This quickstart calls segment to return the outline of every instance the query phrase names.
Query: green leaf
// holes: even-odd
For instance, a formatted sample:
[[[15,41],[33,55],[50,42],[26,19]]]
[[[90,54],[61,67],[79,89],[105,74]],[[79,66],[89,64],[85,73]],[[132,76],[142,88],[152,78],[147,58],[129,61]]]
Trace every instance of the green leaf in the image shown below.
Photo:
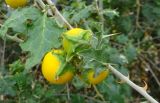
[[[101,68],[105,68],[103,66],[104,63],[111,63],[118,64],[122,65],[128,63],[128,61],[126,57],[120,53],[119,53],[117,49],[113,48],[108,45],[107,47],[105,46],[100,49],[96,49],[92,48],[86,49],[78,53],[79,56],[83,57],[83,62],[84,60],[83,67],[86,68],[92,68],[99,71],[103,69]],[[97,69],[99,68],[100,70]]]
[[[124,101],[127,95],[128,99],[131,99],[131,92],[130,88],[127,84],[123,83],[125,84],[121,84],[119,85],[116,81],[116,79],[112,76],[114,75],[110,75],[109,77],[108,75],[108,78],[104,80],[102,84],[98,85],[98,88],[103,95],[105,95],[106,99],[113,102],[114,103],[124,103]],[[105,88],[107,89],[104,89]]]
[[[0,78],[0,94],[12,96],[15,96],[16,94],[16,92],[13,87],[15,85],[15,81],[11,78],[10,77],[6,77],[4,78]]]
[[[83,88],[85,84],[85,82],[84,81],[79,78],[81,77],[75,76],[72,81],[72,82],[76,89],[80,89],[79,90]]]
[[[77,94],[78,95],[75,94],[73,95],[72,96],[72,100],[71,98],[72,102],[73,103],[85,103],[85,101],[84,97],[81,96]]]
[[[12,12],[11,16],[5,21],[0,30],[0,36],[4,37],[10,27],[11,29],[12,27],[13,31],[21,33],[25,33],[27,29],[26,26],[26,22],[25,24],[26,20],[30,19],[28,20],[33,20],[33,21],[37,19],[39,17],[40,17],[41,14],[39,10],[33,7],[27,7],[29,8],[18,9]]]
[[[60,35],[63,31],[63,29],[59,28],[56,23],[53,19],[48,18],[46,14],[43,15],[43,16],[36,20],[36,21],[33,25],[33,26],[28,32],[28,34],[29,36],[27,41],[20,45],[23,51],[29,51],[30,53],[29,58],[27,60],[25,65],[26,69],[30,69],[31,68],[40,62],[45,53],[53,48],[57,48],[60,47],[61,42],[59,40]]]
[[[123,44],[127,43],[128,39],[128,37],[127,36],[123,34],[124,35],[120,35],[116,37],[117,42]]]
[[[119,12],[118,12],[115,10],[110,9],[106,9],[102,11],[102,15],[103,14],[111,19],[115,18],[113,17],[118,17],[119,16]]]
[[[88,18],[90,16],[92,8],[93,7],[89,6],[81,10],[77,13],[78,12],[75,13],[71,20],[71,22],[78,22],[82,19]]]
[[[132,61],[136,58],[137,54],[137,51],[135,47],[131,44],[128,44],[127,48],[124,50],[125,55],[130,63]]]
[[[15,61],[11,64],[9,64],[9,68],[10,70],[13,74],[21,72],[24,70],[24,64],[19,60],[21,59],[19,59]]]
[[[131,16],[123,16],[125,17],[121,17],[118,21],[119,26],[118,24],[120,30],[121,28],[122,30],[120,31],[125,31],[123,32],[128,33],[133,27],[133,22],[131,18]]]

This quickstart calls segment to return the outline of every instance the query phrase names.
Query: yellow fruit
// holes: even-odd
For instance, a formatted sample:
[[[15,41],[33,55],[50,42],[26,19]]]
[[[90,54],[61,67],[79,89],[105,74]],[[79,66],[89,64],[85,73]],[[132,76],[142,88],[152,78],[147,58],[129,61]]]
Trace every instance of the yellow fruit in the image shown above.
[[[76,37],[82,35],[80,33],[84,31],[83,29],[79,28],[75,28],[70,30],[64,33],[69,36]]]
[[[94,77],[95,73],[95,71],[91,70],[88,71],[86,75],[87,81],[88,83],[93,84],[98,84],[104,80],[108,75],[109,74],[109,70],[108,69],[106,70],[101,71],[98,75]]]
[[[72,29],[64,33],[63,41],[62,42],[64,50],[68,53],[66,54],[70,54],[73,53],[75,49],[79,42],[79,40],[84,41],[89,41],[91,37],[91,32],[90,31],[79,28],[75,28],[73,29]]]
[[[5,0],[7,5],[8,5],[13,8],[16,8],[24,6],[27,4],[27,0]]]
[[[72,79],[74,75],[73,70],[73,68],[65,66],[67,67],[63,68],[65,69],[63,73],[59,76],[57,76],[57,73],[61,66],[63,65],[60,56],[61,54],[62,56],[62,51],[60,50],[53,50],[46,54],[42,62],[42,73],[45,79],[49,81],[50,83],[57,84],[64,84],[68,82]],[[59,55],[57,55],[58,53]]]
[[[63,38],[63,44],[62,42],[64,50],[68,53],[74,52],[73,49],[74,51],[74,47],[75,43],[74,43],[70,40],[66,38]],[[63,34],[72,38],[73,36],[73,38],[77,38],[81,36],[81,32],[85,31],[84,30],[80,28],[75,28],[73,29],[68,31]]]

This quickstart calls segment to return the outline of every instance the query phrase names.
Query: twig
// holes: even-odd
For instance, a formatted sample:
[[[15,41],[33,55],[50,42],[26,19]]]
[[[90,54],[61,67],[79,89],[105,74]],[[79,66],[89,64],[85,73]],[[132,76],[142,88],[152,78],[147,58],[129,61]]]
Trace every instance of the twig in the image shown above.
[[[68,102],[70,103],[71,101],[70,95],[69,84],[67,82],[66,86],[67,90],[67,94]]]
[[[87,98],[98,103],[106,103],[106,100],[105,102],[99,101],[101,100],[96,99],[93,97],[88,96],[83,94],[70,94],[71,96],[76,95],[86,98]],[[66,96],[68,94],[54,94],[54,96]]]
[[[148,61],[156,70],[160,72],[159,66],[158,68],[155,63],[149,59],[144,57],[144,59]]]
[[[140,0],[136,0],[137,11],[135,12],[137,12],[136,17],[136,28],[141,28],[140,23],[139,25],[139,21],[140,9],[141,3],[140,5]]]
[[[103,9],[103,0],[97,0],[95,1],[96,3],[96,7],[99,17],[100,15],[100,20],[102,25],[101,26],[102,35],[104,35],[104,18],[102,13],[101,12]]]
[[[6,39],[4,39],[3,43],[2,52],[1,63],[0,67],[1,65],[3,69],[5,62],[5,53],[6,43]]]
[[[151,68],[149,64],[148,65],[145,61],[145,65],[147,66],[147,70],[148,68],[151,73],[153,77],[159,86],[160,88],[160,82],[158,78],[157,78],[155,74]],[[152,63],[154,64],[151,64],[151,65],[157,67],[154,65],[155,64],[147,58],[143,56],[139,56],[143,59],[141,60],[144,61],[146,60],[150,63]],[[158,67],[157,70],[159,70]]]
[[[155,36],[157,37],[154,37],[148,40],[143,40],[139,42],[134,44],[135,46],[139,45],[143,43],[149,42],[160,38],[159,36]]]
[[[103,34],[102,39],[110,37],[121,33],[112,33],[114,34],[104,35]]]
[[[104,18],[102,13],[101,12],[103,9],[103,0],[95,0],[96,4],[96,8],[99,16],[100,16],[101,26],[102,35],[101,36],[98,43],[97,47],[99,47],[101,45],[104,34]]]
[[[73,28],[68,22],[62,15],[56,7],[54,3],[50,0],[46,0],[47,2],[50,6],[52,11],[56,13],[54,14],[56,14],[63,20],[61,21],[65,21],[63,22],[70,28],[68,29],[73,29]]]
[[[122,74],[113,67],[110,65],[106,65],[108,68],[109,69],[113,72],[111,73],[114,73],[116,76],[124,81],[134,89],[146,98],[146,99],[152,103],[158,103],[158,101],[157,101],[148,94],[143,88],[138,86],[127,78],[127,77]]]
[[[151,68],[148,64],[147,65],[146,63],[147,67],[151,73],[153,77],[159,86],[160,88],[160,83],[158,79],[155,74]]]
[[[96,86],[97,85],[93,85],[94,88],[96,92],[96,96],[100,97],[104,102],[105,100],[103,96],[98,90]]]
[[[42,0],[36,0],[37,2],[43,10],[45,10],[45,6],[46,6]],[[51,10],[52,9],[48,9],[47,13],[49,13],[47,14],[53,16],[53,14]]]

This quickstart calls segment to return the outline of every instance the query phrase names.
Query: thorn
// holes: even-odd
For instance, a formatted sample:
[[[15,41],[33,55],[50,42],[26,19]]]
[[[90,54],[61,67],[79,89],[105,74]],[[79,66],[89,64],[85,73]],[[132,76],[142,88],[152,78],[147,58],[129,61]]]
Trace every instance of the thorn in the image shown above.
[[[144,87],[140,87],[143,88],[146,92],[148,88],[148,84],[143,80],[143,81],[145,85]]]

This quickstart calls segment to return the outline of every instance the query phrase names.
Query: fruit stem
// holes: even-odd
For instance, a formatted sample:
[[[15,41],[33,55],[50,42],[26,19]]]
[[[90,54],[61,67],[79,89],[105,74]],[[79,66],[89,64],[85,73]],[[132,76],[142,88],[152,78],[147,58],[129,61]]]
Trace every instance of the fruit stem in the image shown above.
[[[93,85],[94,88],[96,92],[96,96],[95,97],[97,96],[100,97],[104,102],[105,100],[103,96],[99,91],[96,86],[97,85]]]

